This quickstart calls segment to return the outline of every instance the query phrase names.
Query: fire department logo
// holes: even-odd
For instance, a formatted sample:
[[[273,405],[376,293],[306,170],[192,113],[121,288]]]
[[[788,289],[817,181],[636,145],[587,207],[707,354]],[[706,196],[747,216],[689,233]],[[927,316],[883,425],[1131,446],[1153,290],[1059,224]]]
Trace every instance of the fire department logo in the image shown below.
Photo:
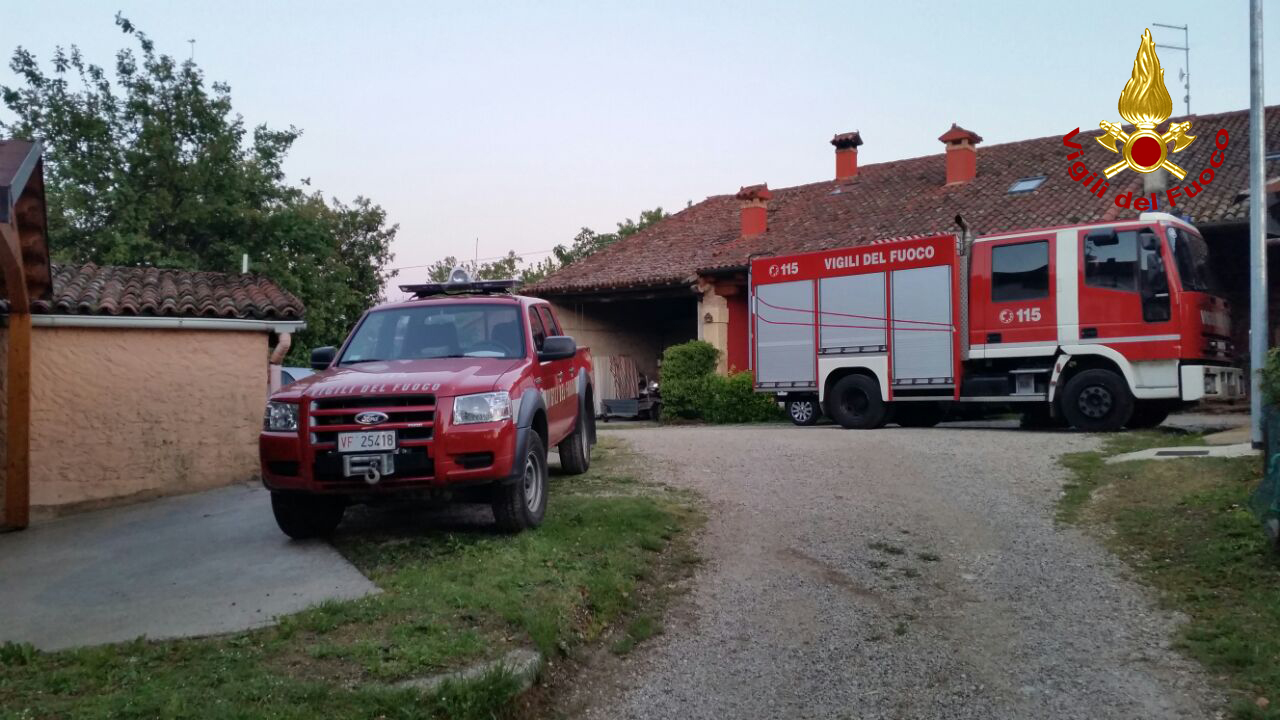
[[[1130,77],[1119,98],[1118,109],[1122,118],[1135,126],[1136,130],[1130,134],[1125,133],[1117,123],[1102,121],[1099,126],[1107,133],[1095,139],[1112,153],[1121,153],[1124,159],[1104,169],[1104,176],[1109,179],[1127,167],[1141,173],[1151,173],[1162,168],[1180,180],[1185,178],[1186,172],[1170,160],[1169,144],[1173,143],[1172,154],[1186,149],[1196,138],[1187,134],[1191,127],[1191,122],[1173,122],[1163,134],[1156,132],[1155,128],[1172,114],[1172,100],[1165,85],[1163,73],[1150,30],[1145,29]],[[1116,142],[1122,143],[1121,149],[1117,150]]]

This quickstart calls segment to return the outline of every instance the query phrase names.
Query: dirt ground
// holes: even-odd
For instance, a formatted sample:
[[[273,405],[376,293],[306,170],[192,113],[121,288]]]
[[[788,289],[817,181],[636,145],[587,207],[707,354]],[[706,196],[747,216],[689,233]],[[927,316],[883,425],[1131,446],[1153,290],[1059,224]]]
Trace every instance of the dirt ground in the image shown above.
[[[707,560],[667,621],[665,632],[620,660],[593,664],[559,708],[568,716],[588,718],[1142,718],[1214,718],[1220,700],[1196,667],[1168,645],[1177,619],[1155,608],[1150,593],[1128,578],[1120,562],[1079,530],[1054,523],[1053,512],[1065,476],[1056,456],[1093,447],[1095,440],[1081,434],[972,427],[851,432],[829,427],[758,426],[607,429],[630,443],[660,480],[699,491],[707,500],[708,525],[699,547]]]

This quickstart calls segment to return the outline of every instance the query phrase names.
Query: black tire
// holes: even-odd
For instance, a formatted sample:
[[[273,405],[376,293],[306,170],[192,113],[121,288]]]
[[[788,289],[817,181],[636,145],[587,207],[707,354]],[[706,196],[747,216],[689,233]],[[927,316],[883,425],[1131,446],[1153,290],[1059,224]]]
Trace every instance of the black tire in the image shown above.
[[[827,400],[827,414],[836,422],[846,429],[872,429],[880,427],[886,422],[887,406],[882,398],[877,381],[865,375],[854,374],[843,377],[835,383]]]
[[[1158,427],[1169,415],[1172,409],[1165,404],[1137,402],[1126,426],[1132,429],[1148,429]]]
[[[1061,408],[1066,419],[1074,428],[1089,432],[1111,432],[1120,430],[1129,422],[1134,410],[1134,399],[1122,377],[1114,371],[1103,369],[1088,369],[1075,375],[1065,384]]]
[[[282,532],[290,537],[298,540],[331,536],[341,521],[345,511],[346,502],[344,498],[320,495],[280,493],[272,492],[271,496],[272,510],[277,523]]]
[[[590,468],[591,454],[591,430],[588,424],[593,420],[589,413],[584,413],[580,411],[579,417],[574,429],[557,447],[560,459],[561,470],[567,475],[577,475],[585,473]]]
[[[788,416],[796,426],[811,426],[816,424],[821,414],[819,404],[816,398],[810,396],[787,399],[786,408]]]
[[[548,478],[547,467],[547,454],[541,437],[532,430],[524,457],[517,461],[523,470],[520,478],[515,481],[495,487],[492,507],[497,527],[503,532],[514,533],[538,527],[544,518],[547,501]]]
[[[893,416],[894,422],[903,427],[916,428],[928,428],[936,426],[943,418],[945,414],[944,409],[932,403],[924,403],[909,402],[905,403],[895,403],[893,410]]]

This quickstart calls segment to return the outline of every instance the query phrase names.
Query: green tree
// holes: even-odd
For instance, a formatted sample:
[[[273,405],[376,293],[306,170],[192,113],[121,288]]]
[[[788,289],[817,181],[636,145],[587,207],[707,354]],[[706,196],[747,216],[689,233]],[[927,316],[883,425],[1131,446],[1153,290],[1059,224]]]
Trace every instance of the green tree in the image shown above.
[[[660,206],[651,210],[641,211],[637,220],[627,219],[617,224],[617,232],[600,234],[584,226],[574,238],[570,245],[557,245],[552,251],[551,256],[523,270],[520,277],[523,282],[530,284],[541,280],[562,268],[594,253],[624,238],[634,234],[670,216]]]
[[[197,64],[157,52],[153,41],[118,13],[115,24],[137,44],[116,53],[113,74],[86,60],[76,46],[54,50],[51,73],[44,70],[30,51],[17,47],[9,65],[20,81],[14,87],[0,86],[0,99],[14,119],[0,118],[0,133],[44,139],[51,254],[56,262],[151,266],[237,272],[242,254],[249,253],[253,267],[300,297],[307,306],[308,330],[297,340],[294,358],[304,357],[306,344],[338,343],[362,310],[379,299],[384,284],[395,272],[388,269],[396,226],[387,224],[384,210],[363,197],[345,205],[286,183],[282,163],[302,131],[292,126],[283,131],[260,125],[250,130],[232,108],[230,89],[225,83],[208,83]]]
[[[474,280],[498,280],[520,277],[519,266],[523,260],[512,251],[509,251],[507,255],[489,262],[479,263],[475,261],[460,261],[454,256],[448,256],[429,265],[427,272],[428,279],[433,282],[443,282],[448,279],[453,269],[461,267],[467,271]]]

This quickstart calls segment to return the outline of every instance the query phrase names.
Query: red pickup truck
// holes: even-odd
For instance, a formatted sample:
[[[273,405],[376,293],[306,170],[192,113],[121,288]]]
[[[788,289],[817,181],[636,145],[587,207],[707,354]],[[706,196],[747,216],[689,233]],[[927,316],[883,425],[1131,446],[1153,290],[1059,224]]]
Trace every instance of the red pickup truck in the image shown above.
[[[392,497],[426,497],[490,502],[499,528],[512,532],[539,526],[547,504],[548,448],[557,447],[563,472],[574,475],[588,470],[595,435],[590,351],[564,334],[552,308],[544,300],[510,294],[514,281],[472,281],[456,270],[448,283],[400,286],[412,299],[375,307],[364,314],[341,348],[325,347],[312,350],[311,363],[318,373],[275,392],[268,401],[260,441],[261,472],[280,530],[294,538],[320,537],[334,532],[348,505]]]

